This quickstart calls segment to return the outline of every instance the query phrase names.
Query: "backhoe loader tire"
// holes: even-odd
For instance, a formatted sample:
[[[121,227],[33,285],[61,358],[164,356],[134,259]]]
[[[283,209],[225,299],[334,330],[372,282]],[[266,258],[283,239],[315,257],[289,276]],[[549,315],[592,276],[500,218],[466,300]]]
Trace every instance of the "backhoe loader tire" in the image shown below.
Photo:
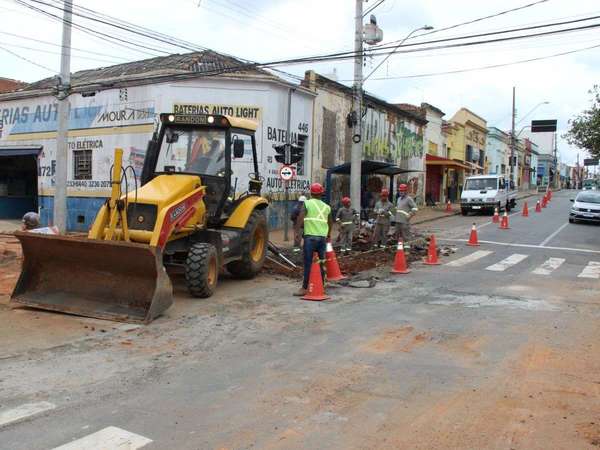
[[[227,270],[234,276],[238,278],[247,279],[252,278],[258,274],[263,266],[267,251],[268,231],[266,218],[263,212],[255,210],[250,216],[246,225],[241,234],[241,259],[227,264]]]
[[[185,277],[187,286],[189,291],[192,296],[202,298],[210,297],[214,292],[216,288],[219,270],[217,249],[212,244],[201,242],[192,244],[188,252],[185,264]]]

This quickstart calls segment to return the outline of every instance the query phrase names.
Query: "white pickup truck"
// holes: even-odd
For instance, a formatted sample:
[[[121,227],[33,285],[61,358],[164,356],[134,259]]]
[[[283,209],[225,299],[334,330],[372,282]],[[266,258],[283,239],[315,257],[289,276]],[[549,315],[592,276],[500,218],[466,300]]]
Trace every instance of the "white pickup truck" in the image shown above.
[[[484,211],[493,213],[496,206],[500,212],[503,208],[507,212],[516,206],[516,200],[517,192],[514,187],[514,183],[501,175],[478,175],[476,176],[470,176],[466,178],[461,196],[461,209],[462,215],[466,215],[471,211]]]

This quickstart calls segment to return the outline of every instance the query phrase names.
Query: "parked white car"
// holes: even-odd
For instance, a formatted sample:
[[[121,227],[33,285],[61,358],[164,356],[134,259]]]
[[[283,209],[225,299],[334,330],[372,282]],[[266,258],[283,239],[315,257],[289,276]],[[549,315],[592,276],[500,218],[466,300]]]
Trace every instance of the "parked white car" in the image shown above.
[[[479,211],[494,212],[494,209],[509,211],[516,206],[516,199],[517,193],[514,187],[514,182],[507,180],[504,176],[498,175],[477,175],[466,178],[461,196],[461,211],[463,215],[467,215],[471,211]]]
[[[587,191],[583,191],[578,194],[575,199],[570,199],[573,204],[569,214],[569,223],[575,223],[579,221],[592,222],[600,223],[600,193],[595,190],[589,190]]]

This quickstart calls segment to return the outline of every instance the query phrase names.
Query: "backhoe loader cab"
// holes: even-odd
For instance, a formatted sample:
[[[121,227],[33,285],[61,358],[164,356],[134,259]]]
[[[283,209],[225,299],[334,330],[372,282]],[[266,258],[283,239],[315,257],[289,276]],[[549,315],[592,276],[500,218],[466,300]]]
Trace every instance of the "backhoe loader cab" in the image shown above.
[[[251,278],[261,270],[266,256],[268,233],[265,211],[268,202],[260,195],[262,180],[258,170],[255,137],[256,123],[247,120],[217,115],[195,115],[161,114],[159,126],[148,145],[139,188],[123,194],[125,171],[122,167],[122,149],[116,149],[112,175],[112,195],[100,209],[86,239],[26,233],[17,233],[24,252],[23,270],[11,298],[12,302],[40,308],[99,318],[148,323],[172,304],[172,287],[164,266],[176,265],[184,268],[187,287],[194,297],[207,297],[213,294],[222,267],[238,278]],[[236,188],[244,183],[233,180],[232,161],[242,159],[253,164],[245,192],[236,197]]]

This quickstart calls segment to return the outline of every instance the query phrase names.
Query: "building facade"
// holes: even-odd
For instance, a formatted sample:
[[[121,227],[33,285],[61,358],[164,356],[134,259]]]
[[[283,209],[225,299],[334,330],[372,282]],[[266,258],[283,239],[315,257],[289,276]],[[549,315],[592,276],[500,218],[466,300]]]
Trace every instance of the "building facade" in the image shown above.
[[[483,174],[486,167],[486,156],[485,152],[487,139],[487,122],[481,117],[466,108],[461,108],[450,120],[446,126],[447,136],[447,146],[448,158],[457,162],[461,165],[448,171],[447,184],[448,198],[454,202],[460,198],[465,177],[470,175]]]
[[[383,187],[389,187],[389,176],[378,173],[367,173],[365,168],[387,164],[397,172],[393,177],[393,184],[405,183],[409,185],[410,192],[420,204],[424,201],[425,172],[424,167],[424,135],[426,119],[417,112],[406,110],[397,105],[391,104],[369,94],[365,94],[361,136],[363,161],[363,175],[362,179],[363,207],[367,208]],[[353,94],[351,88],[312,71],[306,71],[302,86],[315,94],[313,114],[314,132],[313,137],[312,176],[314,180],[324,181],[329,179],[330,198],[333,205],[337,205],[342,196],[350,195],[350,180],[347,172],[338,172],[339,166],[350,163],[353,133],[348,124],[348,118],[352,108]]]
[[[298,165],[298,177],[290,185],[292,192],[306,192],[310,183],[310,175],[306,169],[310,165],[314,94],[301,87],[290,84],[264,71],[228,72],[227,67],[241,65],[238,60],[210,52],[200,52],[183,55],[174,55],[72,74],[68,141],[68,230],[86,231],[93,221],[98,210],[110,192],[110,171],[115,147],[124,148],[124,165],[131,165],[138,177],[141,173],[147,144],[156,126],[157,114],[165,112],[224,114],[251,119],[259,123],[256,135],[259,169],[264,179],[263,192],[272,200],[268,218],[270,227],[279,227],[283,221],[282,183],[278,175],[279,164],[274,160],[274,146],[286,142],[288,102],[291,98],[291,141],[296,142],[300,134],[307,136],[304,160]],[[9,168],[9,175],[0,171],[0,211],[5,217],[18,218],[27,210],[39,210],[44,225],[52,222],[56,159],[57,102],[52,95],[57,79],[47,79],[29,85],[20,91],[0,95],[0,115],[3,125],[0,135],[0,167]],[[253,172],[250,149],[248,155],[232,163],[238,194],[246,190],[249,172]],[[201,74],[208,70],[222,70],[223,74],[207,77]]]
[[[486,144],[487,166],[487,173],[507,176],[509,171],[510,138],[509,134],[495,127],[489,127]]]

